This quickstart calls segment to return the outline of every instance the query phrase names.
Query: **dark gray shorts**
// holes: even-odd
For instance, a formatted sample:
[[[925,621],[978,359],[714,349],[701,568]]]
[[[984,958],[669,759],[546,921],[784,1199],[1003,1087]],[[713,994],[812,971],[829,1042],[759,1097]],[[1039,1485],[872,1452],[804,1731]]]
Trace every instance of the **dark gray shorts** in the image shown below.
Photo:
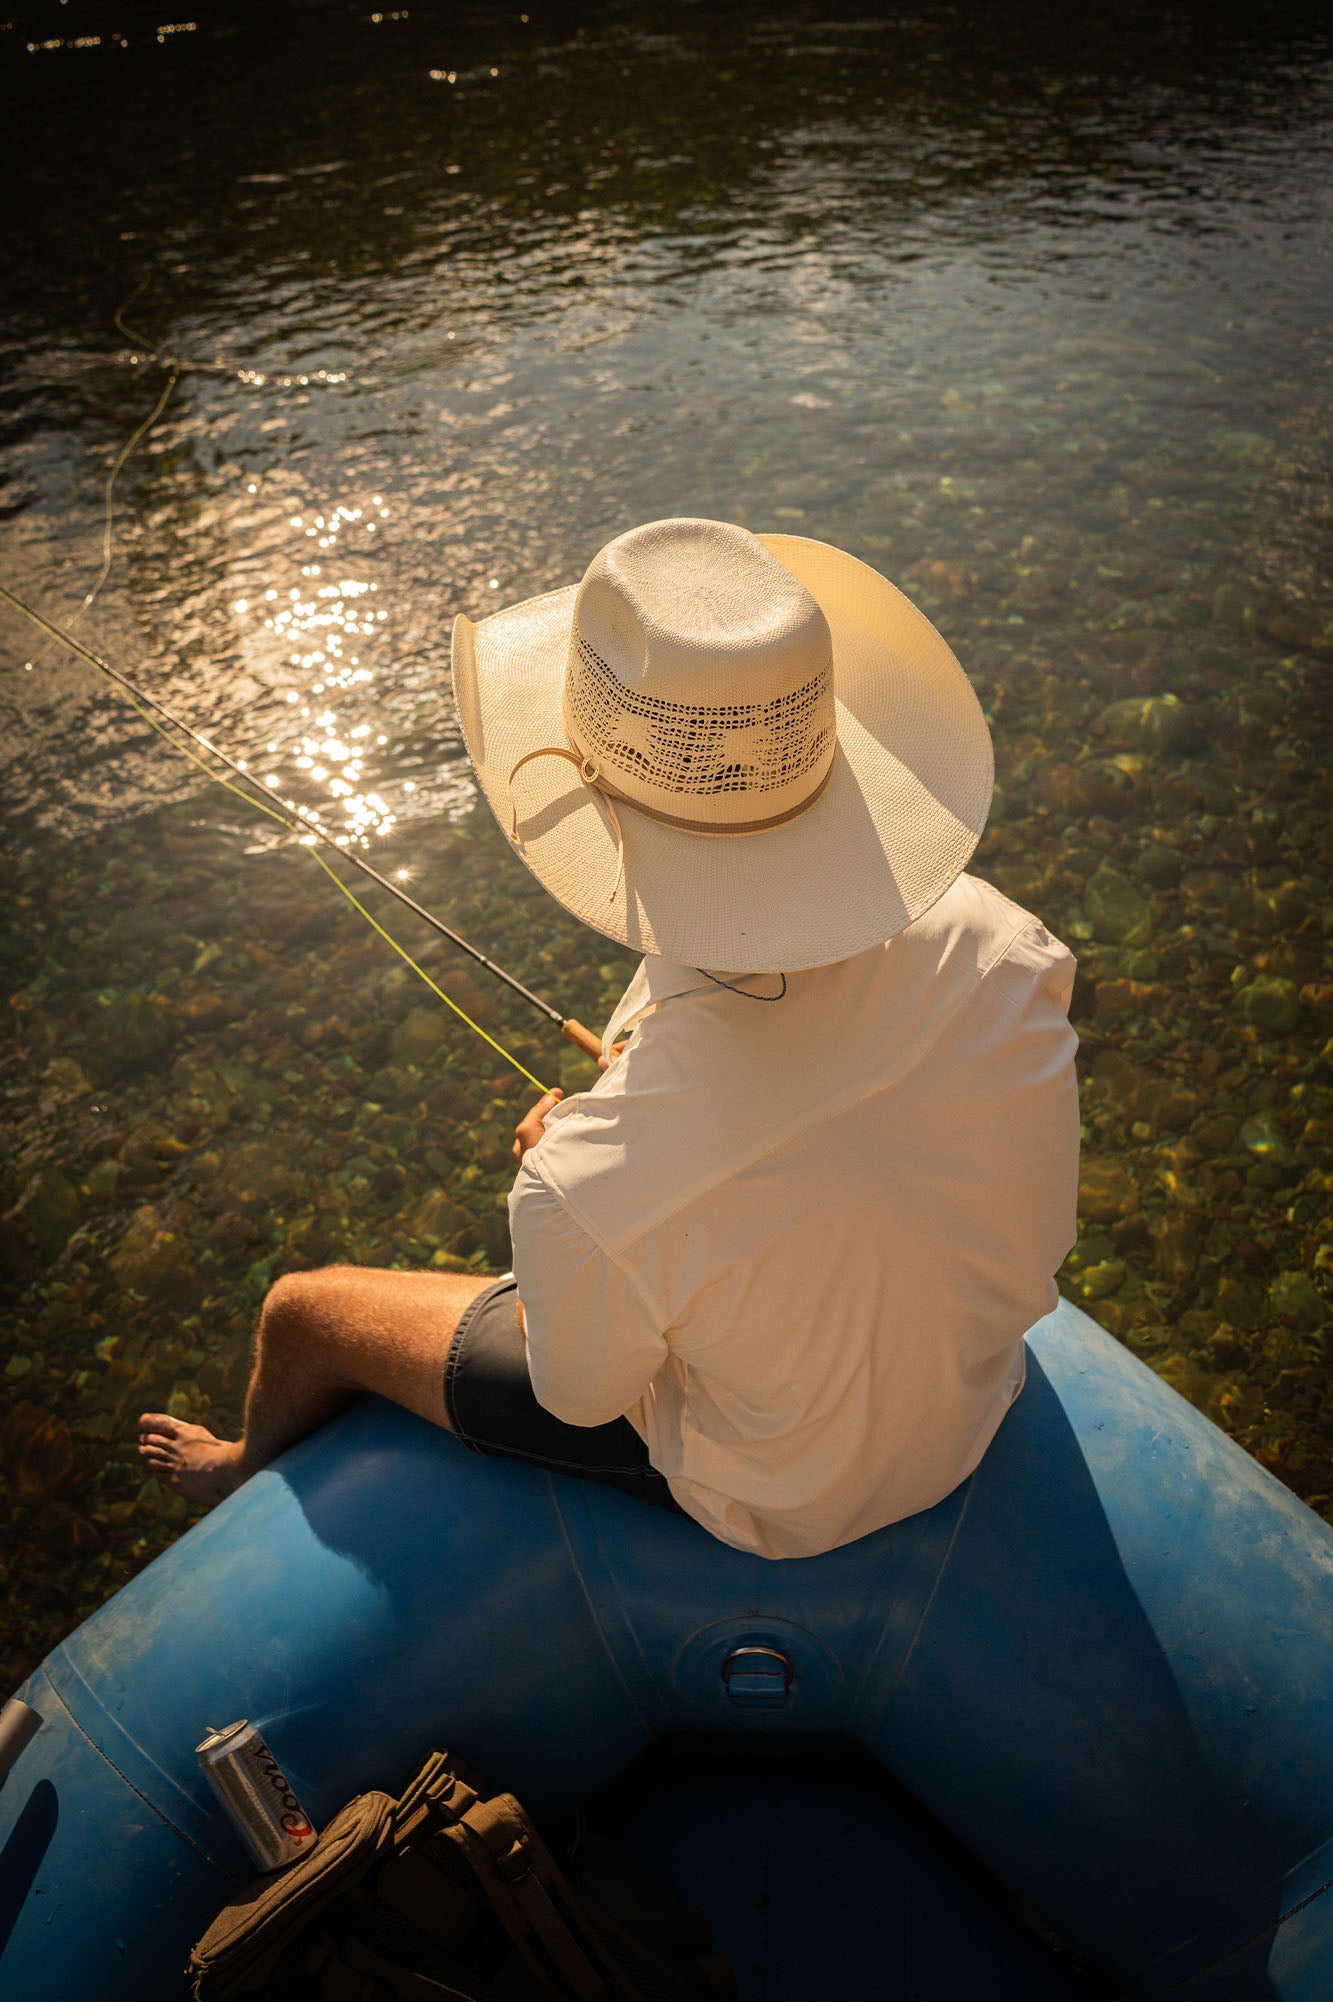
[[[510,1276],[479,1295],[461,1318],[444,1369],[444,1405],[450,1428],[468,1450],[481,1454],[517,1458],[553,1470],[602,1483],[675,1512],[685,1513],[671,1495],[667,1480],[650,1465],[645,1443],[624,1417],[594,1427],[578,1427],[564,1423],[539,1405],[531,1386],[524,1341],[516,1317],[517,1284]]]

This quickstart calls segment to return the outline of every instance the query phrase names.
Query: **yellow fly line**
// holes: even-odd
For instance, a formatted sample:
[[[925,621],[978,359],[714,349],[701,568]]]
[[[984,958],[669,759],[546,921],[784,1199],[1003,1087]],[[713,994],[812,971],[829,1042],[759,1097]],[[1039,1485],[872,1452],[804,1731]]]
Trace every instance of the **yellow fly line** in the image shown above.
[[[544,1095],[550,1089],[443,991],[410,954],[372,914],[312,844],[318,837],[305,831],[301,842],[331,881],[374,930],[439,999],[443,1001],[461,1021]],[[298,831],[299,825],[207,764],[197,752],[168,731],[165,725],[117,681],[116,685],[127,702],[155,732],[219,786],[290,832]],[[104,663],[77,642],[56,630],[45,620],[38,621],[26,606],[0,585],[0,597],[87,662],[109,675]]]
[[[429,974],[366,907],[313,845],[313,837],[306,835],[301,843],[329,879],[353,907],[402,960],[456,1016],[542,1093],[550,1089],[442,990]],[[284,816],[207,766],[197,754],[168,733],[167,729],[140,704],[127,697],[140,715],[168,742],[173,744],[201,770],[230,793],[256,807],[271,819],[290,830],[293,826]]]
[[[57,642],[110,679],[137,713],[168,743],[190,760],[206,777],[300,838],[322,870],[346,899],[415,974],[470,1029],[543,1094],[550,1089],[450,998],[364,905],[315,847],[316,840],[330,837],[302,830],[299,823],[229,780],[168,729],[136,696],[127,680],[59,627],[41,617],[1,585],[0,597],[46,635],[46,643]],[[167,380],[150,414],[142,420],[116,458],[105,481],[102,561],[97,577],[74,614],[71,624],[88,610],[104,584],[111,568],[113,539],[113,491],[117,477],[135,449],[160,417],[187,363],[151,351],[146,359],[161,362],[168,370]],[[471,947],[465,949],[563,1027],[558,1011],[551,1008]],[[120,332],[148,349],[152,344],[126,325],[122,316],[143,288],[142,282],[113,318]],[[458,944],[467,944],[430,919]]]
[[[550,1089],[450,998],[361,902],[313,846],[309,851],[314,859],[352,905],[405,963],[462,1021],[545,1095]]]

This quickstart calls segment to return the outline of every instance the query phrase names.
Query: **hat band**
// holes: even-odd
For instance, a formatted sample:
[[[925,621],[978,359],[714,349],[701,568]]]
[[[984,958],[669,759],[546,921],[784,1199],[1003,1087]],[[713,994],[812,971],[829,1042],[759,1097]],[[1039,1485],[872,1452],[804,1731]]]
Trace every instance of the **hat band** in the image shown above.
[[[670,814],[640,801],[622,791],[599,770],[591,758],[580,763],[580,775],[591,785],[653,819],[678,830],[711,835],[749,834],[775,828],[801,815],[819,798],[829,782],[833,767],[831,760],[816,786],[803,798],[785,809],[767,817],[741,822],[700,821]],[[591,775],[582,770],[585,764],[592,768]]]
[[[510,812],[509,840],[520,849],[524,846],[518,830],[518,809],[512,782],[524,765],[543,756],[558,756],[573,765],[585,787],[603,798],[614,830],[617,847],[617,871],[607,903],[613,903],[624,877],[625,850],[622,826],[615,802],[623,802],[646,816],[678,830],[716,836],[753,833],[775,828],[802,815],[823,793],[833,772],[832,761],[813,790],[802,800],[772,816],[743,823],[700,822],[668,814],[631,798],[607,780],[591,756],[583,756],[566,745],[537,747],[521,756],[511,767],[505,783]]]

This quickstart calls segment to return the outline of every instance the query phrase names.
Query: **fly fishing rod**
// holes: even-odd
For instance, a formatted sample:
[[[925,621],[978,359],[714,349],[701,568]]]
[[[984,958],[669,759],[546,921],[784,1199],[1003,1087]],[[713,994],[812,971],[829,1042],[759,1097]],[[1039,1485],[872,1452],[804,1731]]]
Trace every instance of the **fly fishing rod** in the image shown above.
[[[34,626],[111,681],[160,732],[159,718],[231,772],[249,790],[242,793],[180,743],[175,746],[216,780],[301,837],[304,844],[320,843],[335,850],[363,874],[559,1028],[564,1038],[595,1060],[601,1055],[601,1041],[594,1033],[541,998],[375,868],[349,846],[345,848],[316,822],[295,815],[281,796],[118,670],[0,584],[0,599]],[[456,1006],[377,922],[317,852],[313,857],[370,923],[457,1014],[540,1089],[546,1087]]]

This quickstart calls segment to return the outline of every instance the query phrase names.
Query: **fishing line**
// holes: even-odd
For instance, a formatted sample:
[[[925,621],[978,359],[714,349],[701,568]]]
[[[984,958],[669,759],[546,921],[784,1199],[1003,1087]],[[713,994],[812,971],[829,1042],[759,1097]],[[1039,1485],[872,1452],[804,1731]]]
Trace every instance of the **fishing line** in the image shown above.
[[[110,571],[113,551],[113,493],[115,482],[136,447],[158,421],[183,373],[222,374],[264,385],[270,378],[234,361],[223,359],[211,361],[162,353],[147,336],[127,324],[123,316],[147,286],[143,278],[113,315],[113,323],[126,339],[145,352],[131,357],[132,362],[158,363],[168,370],[168,379],[149,415],[140,423],[114,461],[104,485],[103,560],[94,583],[72,615],[69,624],[76,623],[96,599]],[[281,387],[305,386],[308,378],[302,376],[277,379]],[[41,664],[47,650],[43,646],[27,664],[30,668]],[[325,371],[316,371],[316,379],[341,381],[343,376],[328,377]]]
[[[109,574],[113,553],[113,491],[115,480],[138,444],[160,417],[180,377],[180,368],[173,363],[169,365],[168,379],[152,411],[137,428],[116,459],[106,481],[104,491],[104,527],[102,564],[96,579],[74,614],[71,623],[79,618],[92,604]]]
[[[311,821],[289,811],[281,798],[157,700],[136,687],[124,675],[0,584],[0,598],[52,640],[61,644],[112,681],[144,721],[211,780],[297,837],[337,888],[396,953],[459,1018],[543,1094],[550,1089],[451,999],[361,902],[312,845],[321,841],[332,847],[377,884],[557,1025],[568,1039],[591,1055],[595,1039],[572,1018],[566,1018],[351,850],[341,848],[336,839]],[[243,781],[237,786],[212,767],[186,743],[170,735],[164,723],[198,745]]]
[[[180,377],[180,365],[170,361],[167,381],[149,415],[141,422],[116,458],[104,484],[104,511],[102,563],[94,582],[70,618],[71,625],[82,617],[97,597],[109,573],[113,558],[113,492],[116,479],[137,446],[160,417]],[[39,666],[45,657],[46,646],[38,650],[27,664],[31,668]]]
[[[129,296],[113,314],[113,324],[132,343],[152,352],[152,342],[145,336],[130,327],[125,323],[123,315],[134,303],[146,288],[147,276],[141,277]],[[155,351],[150,353],[150,358],[156,358]]]
[[[549,1089],[483,1028],[467,1015],[413,958],[361,902],[318,852],[312,848],[309,852],[330,879],[375,931],[422,981],[469,1027],[544,1094],[549,1094]]]
[[[313,811],[289,808],[279,795],[112,666],[0,584],[0,598],[45,634],[47,643],[59,643],[111,681],[152,728],[214,782],[296,835],[332,882],[381,937],[455,1015],[544,1094],[548,1088],[450,998],[372,914],[314,848],[321,841],[343,853],[355,867],[560,1028],[565,1038],[594,1058],[601,1057],[600,1040],[572,1018],[566,1018],[364,860],[324,831]],[[70,620],[71,625],[91,606],[110,572],[113,543],[113,494],[115,481],[134,450],[159,419],[184,370],[231,374],[263,383],[265,378],[229,362],[197,362],[160,353],[122,317],[147,284],[143,279],[112,317],[120,333],[146,350],[145,359],[168,367],[168,378],[151,412],[137,427],[114,461],[104,486],[103,558],[97,577]],[[199,757],[180,738],[188,738],[243,781],[244,791]],[[45,656],[42,648],[27,665],[32,668]],[[163,722],[179,734],[171,736]]]

